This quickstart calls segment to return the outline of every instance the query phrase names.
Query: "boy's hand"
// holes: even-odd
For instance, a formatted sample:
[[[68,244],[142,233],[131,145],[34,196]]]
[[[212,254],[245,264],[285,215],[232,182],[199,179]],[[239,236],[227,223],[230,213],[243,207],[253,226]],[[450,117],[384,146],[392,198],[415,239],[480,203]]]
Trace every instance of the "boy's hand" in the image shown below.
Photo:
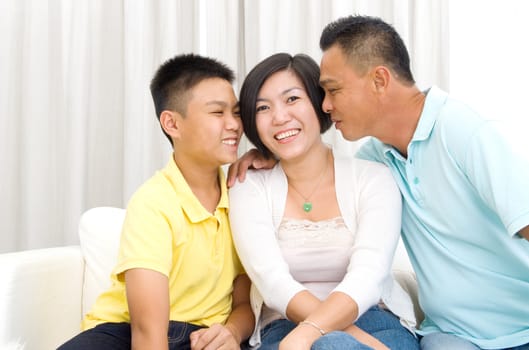
[[[191,333],[190,337],[191,349],[194,350],[240,350],[240,346],[239,342],[229,328],[219,324],[214,324],[208,328],[204,328]]]
[[[237,179],[241,182],[243,182],[245,178],[246,173],[249,168],[258,169],[272,169],[277,162],[274,158],[267,159],[256,149],[251,149],[244,154],[236,161],[229,166],[227,180],[227,186],[232,187]]]

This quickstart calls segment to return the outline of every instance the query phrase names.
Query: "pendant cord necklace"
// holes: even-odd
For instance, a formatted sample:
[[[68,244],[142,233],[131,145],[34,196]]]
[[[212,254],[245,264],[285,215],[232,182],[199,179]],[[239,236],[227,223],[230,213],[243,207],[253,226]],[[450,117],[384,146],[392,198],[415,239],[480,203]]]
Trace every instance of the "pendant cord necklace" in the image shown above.
[[[300,196],[303,198],[304,202],[302,206],[303,212],[304,210],[307,214],[308,213],[312,210],[313,205],[310,199],[315,192],[316,190],[319,186],[326,173],[328,166],[329,168],[328,161],[328,156],[327,154],[324,168],[319,178],[311,192],[308,196],[304,196],[289,180],[288,182],[289,186]]]

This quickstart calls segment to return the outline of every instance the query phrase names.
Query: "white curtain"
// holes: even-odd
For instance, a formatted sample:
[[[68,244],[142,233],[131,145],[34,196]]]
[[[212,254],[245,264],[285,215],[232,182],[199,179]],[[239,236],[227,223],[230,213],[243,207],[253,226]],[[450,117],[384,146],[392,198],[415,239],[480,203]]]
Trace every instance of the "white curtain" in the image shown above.
[[[451,5],[449,21],[450,31],[450,92],[486,116],[502,121],[505,130],[514,147],[529,160],[529,110],[527,106],[529,73],[527,66],[529,55],[527,16],[529,12],[529,3],[521,0],[502,0],[501,2],[487,1],[477,3],[468,1],[454,1]],[[472,25],[469,25],[469,14],[473,14]],[[529,178],[526,185],[529,186]]]
[[[148,87],[152,74],[163,61],[178,53],[194,52],[218,58],[237,71],[236,92],[245,75],[257,62],[275,52],[306,53],[320,61],[319,36],[324,26],[333,19],[355,13],[379,16],[394,25],[404,38],[412,56],[414,74],[420,86],[438,85],[448,89],[447,34],[447,1],[375,0],[117,0],[0,0],[0,252],[73,244],[78,244],[77,226],[80,213],[94,206],[125,206],[133,191],[169,159],[171,148],[157,124]],[[333,128],[325,136],[326,140],[345,150],[354,150],[357,145],[345,142]],[[240,153],[252,146],[243,143]]]

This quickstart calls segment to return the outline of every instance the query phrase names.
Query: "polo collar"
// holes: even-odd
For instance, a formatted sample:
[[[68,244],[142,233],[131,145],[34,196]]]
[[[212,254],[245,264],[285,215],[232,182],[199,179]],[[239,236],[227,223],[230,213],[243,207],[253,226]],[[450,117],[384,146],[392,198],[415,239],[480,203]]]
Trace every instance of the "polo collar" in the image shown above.
[[[180,205],[187,216],[192,223],[197,223],[205,220],[211,217],[211,213],[207,211],[196,197],[192,191],[172,157],[171,158],[165,168],[165,170],[172,185],[180,200]],[[219,167],[218,173],[221,189],[221,196],[216,208],[217,210],[222,208],[228,211],[229,209],[228,192],[225,177],[223,170]]]
[[[419,121],[413,136],[410,142],[411,145],[414,142],[423,141],[429,138],[432,132],[441,109],[448,97],[448,94],[435,86],[432,86],[431,88],[424,91],[426,97],[424,106],[420,116]],[[383,152],[387,158],[388,152],[400,159],[404,159],[400,154],[393,146],[386,144],[382,144]]]
[[[424,106],[417,127],[413,136],[411,142],[418,141],[422,141],[427,139],[430,137],[439,113],[442,107],[445,103],[448,96],[448,94],[440,89],[434,86],[424,92],[426,94],[426,98]]]

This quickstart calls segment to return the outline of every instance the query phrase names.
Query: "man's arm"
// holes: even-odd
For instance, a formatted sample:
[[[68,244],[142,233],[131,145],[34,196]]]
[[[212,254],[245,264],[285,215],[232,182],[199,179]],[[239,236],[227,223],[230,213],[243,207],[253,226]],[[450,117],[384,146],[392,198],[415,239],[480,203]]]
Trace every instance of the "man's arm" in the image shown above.
[[[519,235],[529,241],[529,225],[521,229],[518,233]]]
[[[126,292],[131,322],[131,331],[132,349],[168,349],[167,335],[169,320],[169,293],[168,280],[166,276],[156,271],[146,269],[136,268],[125,271]]]
[[[193,332],[190,336],[191,348],[194,350],[201,350],[206,348],[211,348],[216,349],[220,348],[228,350],[232,349],[236,350],[240,350],[240,343],[248,338],[251,334],[254,328],[254,316],[251,308],[249,295],[251,282],[246,274],[238,276],[235,280],[232,295],[232,310],[224,326],[219,324],[214,324],[210,327]]]

